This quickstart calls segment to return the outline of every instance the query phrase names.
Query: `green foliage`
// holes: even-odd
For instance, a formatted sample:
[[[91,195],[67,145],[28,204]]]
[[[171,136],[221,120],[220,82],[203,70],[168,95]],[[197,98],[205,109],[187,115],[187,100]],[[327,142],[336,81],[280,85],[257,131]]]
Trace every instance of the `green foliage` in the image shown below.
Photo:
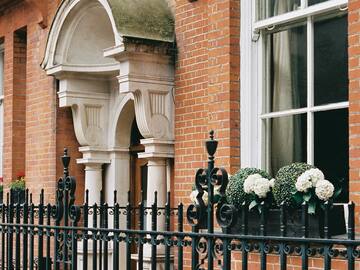
[[[9,184],[9,188],[13,190],[25,190],[25,179],[23,178],[21,178],[13,181]]]
[[[3,192],[3,185],[0,185],[0,193]]]
[[[265,171],[255,168],[244,168],[242,169],[241,169],[229,178],[229,182],[226,191],[226,197],[228,202],[232,204],[236,207],[240,207],[241,206],[243,202],[249,203],[250,204],[254,199],[252,195],[251,194],[247,194],[245,193],[243,188],[244,182],[249,175],[255,174],[259,174],[263,177],[271,180],[271,176]]]
[[[295,206],[304,199],[309,199],[307,198],[300,198],[296,193],[297,191],[295,187],[295,184],[298,177],[307,170],[315,167],[311,165],[304,163],[294,163],[280,168],[275,178],[275,184],[273,190],[273,194],[277,205],[280,205],[283,201],[286,205],[291,206],[289,205]]]

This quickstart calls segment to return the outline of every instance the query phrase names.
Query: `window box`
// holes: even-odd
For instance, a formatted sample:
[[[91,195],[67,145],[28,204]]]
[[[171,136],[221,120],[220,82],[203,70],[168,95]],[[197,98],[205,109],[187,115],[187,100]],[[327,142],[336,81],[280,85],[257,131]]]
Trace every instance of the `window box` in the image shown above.
[[[329,211],[329,230],[331,236],[340,235],[346,233],[346,229],[344,211],[344,206],[341,204],[336,204]],[[301,209],[287,210],[286,229],[286,236],[291,237],[303,237],[302,226],[302,213]],[[266,222],[265,226],[266,230],[266,235],[277,236],[281,235],[280,229],[281,225],[280,218],[280,209],[269,209],[265,218]],[[324,230],[324,219],[323,210],[319,214],[313,215],[308,215],[309,224],[308,229],[309,234],[308,237],[313,238],[324,237],[323,228]],[[260,235],[260,214],[256,211],[248,211],[248,234],[253,235]],[[230,229],[230,233],[235,234],[242,234],[242,222],[241,215],[239,212],[238,218],[235,225]]]
[[[11,189],[10,192],[10,203],[13,204],[21,204],[25,203],[25,190],[23,189]]]

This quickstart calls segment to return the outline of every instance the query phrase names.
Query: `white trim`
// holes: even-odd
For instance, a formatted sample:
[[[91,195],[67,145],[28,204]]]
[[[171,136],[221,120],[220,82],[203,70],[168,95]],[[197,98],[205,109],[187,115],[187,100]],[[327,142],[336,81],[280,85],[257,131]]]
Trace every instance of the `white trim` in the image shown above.
[[[253,58],[256,54],[256,47],[252,40],[252,27],[255,10],[253,7],[252,1],[241,1],[241,35],[240,39],[241,67],[247,67],[245,68],[241,68],[240,85],[240,104],[241,108],[247,108],[250,103],[257,97],[256,88],[256,77],[251,77],[257,73],[256,71],[257,65]],[[247,130],[241,134],[241,166],[243,167],[250,166],[257,161],[257,151],[254,150],[258,140],[257,135],[257,124],[253,120],[253,115],[257,113],[257,106],[253,106],[247,110],[241,112],[241,130]],[[248,14],[253,14],[252,16],[248,16]]]
[[[313,49],[314,43],[314,31],[313,18],[308,16],[307,23],[307,107],[313,107],[314,103],[314,47]],[[314,164],[314,137],[314,116],[312,112],[308,111],[307,116],[307,163]]]
[[[347,101],[343,101],[345,102],[341,102],[317,106],[305,108],[293,109],[283,111],[273,112],[259,115],[260,119],[268,119],[272,118],[288,116],[307,113],[312,113],[316,112],[333,110],[347,108],[349,107],[349,102]]]
[[[308,17],[326,13],[338,10],[341,10],[345,7],[343,6],[348,4],[348,0],[330,0],[325,2],[310,6],[303,9],[296,10],[266,19],[258,21],[254,23],[254,31],[259,31],[263,29],[276,27],[274,26],[285,24],[290,22],[297,21],[304,19]]]

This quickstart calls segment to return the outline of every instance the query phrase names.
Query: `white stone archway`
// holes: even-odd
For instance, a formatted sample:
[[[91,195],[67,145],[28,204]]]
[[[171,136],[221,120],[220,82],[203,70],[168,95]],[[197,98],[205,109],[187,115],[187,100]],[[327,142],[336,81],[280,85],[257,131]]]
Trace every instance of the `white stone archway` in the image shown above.
[[[46,72],[59,80],[59,107],[71,107],[73,114],[74,129],[83,157],[77,161],[85,165],[85,186],[89,191],[90,203],[100,202],[99,192],[105,180],[106,202],[113,203],[113,189],[119,190],[118,203],[126,203],[126,192],[130,186],[129,146],[132,121],[135,116],[140,132],[144,138],[141,142],[145,147],[145,152],[139,156],[148,160],[148,203],[151,204],[154,190],[158,191],[158,206],[165,205],[167,176],[166,164],[169,158],[173,158],[174,126],[173,90],[174,86],[174,21],[167,0],[136,1],[126,0],[63,0],[56,14],[50,30],[42,67]],[[102,179],[104,163],[106,165],[105,179]]]

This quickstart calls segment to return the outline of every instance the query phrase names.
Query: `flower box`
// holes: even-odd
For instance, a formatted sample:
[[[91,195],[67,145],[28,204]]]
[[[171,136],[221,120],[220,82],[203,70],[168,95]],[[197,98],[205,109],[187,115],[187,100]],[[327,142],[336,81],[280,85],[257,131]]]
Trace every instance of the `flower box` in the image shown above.
[[[346,229],[344,211],[343,205],[334,205],[329,211],[329,226],[330,236],[346,234]],[[291,237],[303,237],[302,224],[302,211],[299,209],[295,209],[287,212],[286,236]],[[266,235],[276,236],[280,236],[280,209],[270,209],[267,213],[265,220]],[[322,210],[318,215],[308,215],[309,226],[308,227],[308,237],[313,238],[324,237],[323,228],[324,230],[324,218]],[[256,211],[248,211],[248,235],[260,235],[260,214]],[[242,224],[241,213],[239,213],[236,224],[230,229],[230,233],[235,234],[242,234]]]
[[[11,189],[10,192],[10,203],[13,204],[21,204],[25,203],[25,190],[23,189]]]

